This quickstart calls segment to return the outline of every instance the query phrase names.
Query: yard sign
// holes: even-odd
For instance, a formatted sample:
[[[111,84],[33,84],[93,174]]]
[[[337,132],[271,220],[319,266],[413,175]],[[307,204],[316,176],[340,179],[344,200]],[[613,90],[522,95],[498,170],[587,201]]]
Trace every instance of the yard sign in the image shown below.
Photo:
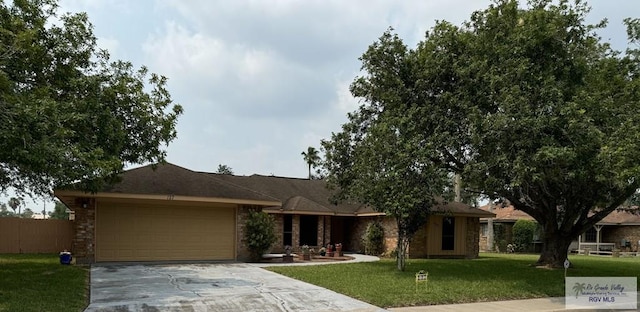
[[[426,289],[428,280],[428,272],[423,271],[425,270],[420,270],[419,272],[415,274],[416,292],[418,289],[418,285],[422,283],[423,284],[425,285],[425,289]]]

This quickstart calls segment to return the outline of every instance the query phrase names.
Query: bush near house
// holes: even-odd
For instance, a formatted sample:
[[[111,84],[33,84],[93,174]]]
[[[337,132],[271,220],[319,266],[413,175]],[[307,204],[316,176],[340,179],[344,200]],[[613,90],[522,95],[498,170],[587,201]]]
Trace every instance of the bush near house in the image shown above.
[[[379,255],[383,253],[384,249],[384,231],[383,227],[381,223],[376,221],[368,224],[367,228],[362,238],[363,242],[364,249],[364,253],[368,255]]]
[[[494,247],[496,252],[506,252],[508,243],[511,243],[508,239],[506,231],[506,226],[503,224],[498,223],[494,223]]]
[[[243,240],[250,252],[251,261],[257,262],[261,260],[263,254],[268,251],[276,240],[276,236],[274,230],[275,226],[275,222],[271,216],[264,212],[260,211],[250,211],[244,225],[244,236]]]
[[[534,235],[536,231],[537,227],[537,222],[530,220],[518,220],[514,225],[512,230],[513,234],[513,242],[516,246],[516,251],[525,252],[532,251],[532,246]]]

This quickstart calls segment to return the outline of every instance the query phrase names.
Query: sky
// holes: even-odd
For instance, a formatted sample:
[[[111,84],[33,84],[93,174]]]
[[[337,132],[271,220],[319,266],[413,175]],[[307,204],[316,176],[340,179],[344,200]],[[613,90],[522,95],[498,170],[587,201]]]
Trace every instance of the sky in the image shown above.
[[[346,113],[356,110],[360,103],[349,94],[349,85],[360,72],[359,56],[391,26],[411,49],[438,20],[446,20],[457,25],[469,19],[472,12],[487,7],[491,1],[479,0],[236,0],[219,1],[211,0],[60,0],[60,12],[87,12],[100,47],[109,50],[112,58],[130,61],[137,67],[144,65],[151,71],[170,78],[167,86],[175,103],[182,105],[185,111],[177,123],[177,137],[167,148],[167,161],[192,170],[215,172],[219,164],[229,165],[237,175],[261,174],[303,178],[307,176],[307,166],[301,154],[310,146],[320,148],[320,140],[328,138],[347,121]],[[590,3],[593,9],[586,21],[593,23],[607,16],[610,26],[600,34],[618,49],[626,48],[626,32],[621,20],[626,17],[640,17],[640,0],[600,0]]]

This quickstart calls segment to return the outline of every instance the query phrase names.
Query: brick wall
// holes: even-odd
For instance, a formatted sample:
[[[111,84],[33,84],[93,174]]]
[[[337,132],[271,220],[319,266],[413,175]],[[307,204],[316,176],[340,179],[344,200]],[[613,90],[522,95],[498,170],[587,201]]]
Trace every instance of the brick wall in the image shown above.
[[[366,231],[368,225],[378,219],[378,217],[359,217],[355,219],[354,225],[351,231],[351,235],[349,241],[350,251],[361,253],[364,253],[364,247],[362,243],[362,239]]]
[[[508,244],[513,242],[513,228],[514,222],[499,222],[493,221],[494,231],[494,250],[491,250],[491,252],[495,251],[500,252],[505,252],[505,246]],[[488,237],[480,233],[478,244],[479,244],[479,250],[487,251],[488,241]],[[500,226],[504,232],[502,243],[501,243],[498,231]],[[484,224],[487,225],[487,223]]]
[[[236,230],[237,231],[236,238],[236,244],[237,248],[236,259],[239,261],[248,261],[250,258],[250,253],[246,246],[246,245],[243,241],[244,236],[244,232],[243,228],[250,210],[255,209],[255,207],[243,205],[239,206],[237,211]]]
[[[384,231],[385,250],[384,253],[390,253],[396,250],[398,241],[397,236],[397,224],[395,218],[391,217],[380,217],[380,221],[383,227]]]
[[[481,235],[480,234],[479,243],[479,249],[482,251],[487,251],[488,245],[488,240],[487,236]]]
[[[319,249],[326,242],[330,242],[331,228],[331,216],[318,216],[318,224],[317,239],[318,245],[309,247],[316,249]],[[275,229],[277,240],[272,247],[271,252],[276,253],[284,253],[284,237],[283,233],[284,225],[284,214],[271,214],[275,221]],[[292,215],[292,245],[294,252],[300,252],[300,215]]]
[[[477,258],[479,254],[479,241],[480,227],[479,218],[467,217],[466,249],[466,258],[472,259],[473,258]]]
[[[96,201],[93,199],[77,199],[75,203],[70,208],[75,212],[74,229],[74,237],[72,243],[72,248],[71,252],[76,259],[76,263],[93,263],[95,260],[95,211]],[[82,206],[86,203],[86,208]]]
[[[331,225],[332,221],[331,216],[319,216],[318,219],[318,246],[315,246],[318,248],[330,242],[331,238]]]
[[[632,226],[634,225],[624,226],[607,225],[602,228],[602,238],[601,242],[612,243],[616,243],[616,248],[620,248],[622,239],[628,240],[631,244],[631,248],[623,248],[620,250],[627,251],[640,251],[638,245],[640,238],[640,226]]]
[[[276,241],[272,246],[271,252],[274,253],[284,253],[284,237],[283,233],[284,229],[284,219],[282,214],[271,214],[271,215],[275,222],[275,226],[274,230],[276,235]]]
[[[409,258],[426,258],[428,255],[428,247],[427,243],[428,237],[428,220],[427,224],[423,225],[414,235],[412,239],[411,243],[409,247],[408,254]]]

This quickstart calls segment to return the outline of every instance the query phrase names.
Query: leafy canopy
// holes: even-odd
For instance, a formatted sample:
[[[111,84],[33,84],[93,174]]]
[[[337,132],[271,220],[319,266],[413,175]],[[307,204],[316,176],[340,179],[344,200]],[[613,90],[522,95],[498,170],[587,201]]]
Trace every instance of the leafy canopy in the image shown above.
[[[18,0],[0,3],[0,112],[0,168],[0,193],[12,187],[19,194],[28,193],[46,196],[54,186],[80,181],[82,189],[94,191],[100,188],[105,179],[121,171],[125,163],[162,162],[166,155],[165,146],[176,137],[175,124],[182,111],[181,106],[173,104],[169,92],[165,89],[167,78],[149,73],[145,67],[135,69],[131,63],[123,61],[111,61],[107,51],[97,49],[93,28],[86,14],[58,14],[56,0]]]
[[[232,169],[230,166],[222,164],[219,164],[217,169],[216,173],[221,174],[232,175],[234,174]]]
[[[554,5],[551,1],[530,1],[527,9],[519,9],[516,1],[505,0],[473,15],[470,22],[459,28],[440,22],[417,49],[423,68],[420,80],[427,82],[425,92],[432,95],[426,108],[454,122],[443,127],[431,142],[439,141],[443,150],[463,151],[452,163],[461,169],[469,180],[489,196],[506,198],[518,209],[530,214],[544,228],[543,249],[538,263],[561,267],[571,241],[621,205],[638,188],[640,181],[640,94],[638,90],[638,54],[636,50],[614,51],[595,34],[595,30],[605,26],[605,22],[594,25],[585,25],[584,20],[590,8],[580,0],[571,6],[566,0]],[[637,20],[625,20],[631,29],[637,28]],[[420,116],[431,116],[431,123],[435,123],[434,114],[425,113]],[[638,39],[630,32],[632,42]]]
[[[341,132],[332,134],[331,139],[321,142],[327,156],[324,165],[328,173],[327,178],[328,183],[339,190],[339,198],[345,200],[355,200],[395,218],[398,230],[397,257],[398,269],[404,270],[404,257],[409,243],[413,235],[426,221],[435,196],[441,195],[449,181],[445,170],[432,161],[433,155],[430,150],[415,148],[421,145],[421,134],[411,110],[407,110],[407,104],[412,101],[412,91],[415,78],[416,59],[398,37],[387,32],[375,43],[371,45],[361,58],[362,68],[366,75],[356,78],[351,86],[351,93],[365,102],[358,110],[348,115],[349,121],[343,125]]]
[[[640,119],[639,50],[630,48],[623,52],[615,51],[594,32],[607,22],[589,26],[583,21],[590,8],[581,1],[530,0],[526,6],[519,6],[516,0],[497,0],[486,9],[473,13],[469,21],[459,27],[439,20],[414,50],[408,49],[390,29],[361,57],[365,75],[355,79],[351,92],[364,102],[338,133],[325,143],[330,181],[345,193],[390,215],[403,217],[428,203],[428,197],[444,189],[443,175],[448,171],[460,173],[464,183],[491,198],[506,198],[517,208],[533,216],[543,229],[543,246],[539,264],[561,266],[571,240],[616,209],[640,187]],[[630,43],[637,44],[640,36],[640,20],[626,19]]]

